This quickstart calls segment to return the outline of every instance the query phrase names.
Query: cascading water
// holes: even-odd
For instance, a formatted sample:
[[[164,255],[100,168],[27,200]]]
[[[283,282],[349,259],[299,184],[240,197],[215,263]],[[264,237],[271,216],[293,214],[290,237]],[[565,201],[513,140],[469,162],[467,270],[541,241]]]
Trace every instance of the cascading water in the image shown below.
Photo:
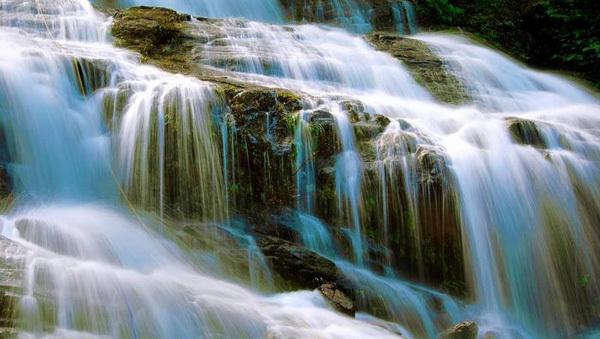
[[[191,21],[192,34],[206,43],[193,51],[193,60],[215,74],[251,85],[292,90],[306,98],[294,121],[296,206],[299,224],[292,227],[306,247],[335,261],[340,270],[364,292],[355,296],[358,308],[401,325],[396,325],[359,313],[356,320],[336,314],[318,292],[294,292],[265,297],[226,280],[248,285],[255,290],[272,292],[272,277],[252,235],[229,218],[236,198],[236,126],[214,85],[140,65],[137,55],[111,46],[106,35],[110,21],[96,12],[86,0],[31,1],[5,0],[0,3],[0,120],[10,162],[8,168],[17,193],[22,193],[21,207],[1,219],[1,234],[23,246],[24,283],[21,301],[22,331],[32,336],[81,337],[386,337],[398,332],[408,337],[435,337],[438,331],[469,316],[479,322],[481,331],[504,337],[568,337],[580,332],[578,321],[598,305],[600,260],[597,228],[600,206],[599,100],[560,78],[526,69],[495,52],[450,36],[418,35],[464,85],[473,104],[455,107],[438,104],[394,57],[376,51],[361,38],[337,29],[309,25],[281,26],[235,19]],[[451,236],[454,223],[460,226],[466,271],[475,294],[474,307],[465,307],[443,294],[399,279],[394,267],[407,266],[424,279],[431,235]],[[331,116],[338,145],[334,158],[335,204],[332,229],[317,218],[322,197],[316,195],[315,125],[317,114],[325,124]],[[200,16],[245,18],[280,23],[284,17],[277,1],[255,0],[242,3],[230,1],[176,1],[168,6]],[[366,119],[388,119],[374,145],[373,164],[363,161],[355,120]],[[320,9],[333,8],[339,18],[351,18],[341,26],[369,28],[365,8],[351,0],[322,3]],[[415,33],[414,9],[408,1],[391,3],[400,33]],[[168,218],[182,215],[198,221],[177,229]],[[377,216],[379,237],[365,233],[373,216]],[[154,1],[116,1],[121,7],[136,4],[165,5]],[[266,139],[272,143],[271,126],[276,118],[266,114]],[[120,208],[119,199],[148,213]],[[384,278],[367,270],[380,263]],[[350,253],[346,252],[341,235],[348,234]],[[383,252],[381,261],[373,263],[372,256]]]
[[[326,22],[349,29],[355,32],[362,33],[370,32],[373,28],[371,21],[372,10],[368,4],[363,1],[347,0],[326,0],[310,1],[284,0],[285,6],[288,12],[292,14],[298,20],[312,22]]]
[[[242,2],[235,0],[211,0],[195,1],[177,0],[171,1],[167,4],[159,0],[91,0],[101,6],[107,6],[113,8],[136,6],[144,5],[147,6],[165,6],[181,12],[197,16],[208,17],[215,17],[219,18],[230,17],[244,18],[254,20],[270,22],[279,22],[283,21],[283,12],[277,0],[246,0]]]
[[[597,182],[599,147],[596,130],[598,124],[599,102],[586,92],[558,78],[525,69],[504,57],[485,48],[468,45],[466,41],[444,36],[422,36],[422,40],[430,44],[435,52],[447,61],[449,66],[463,81],[483,111],[471,117],[463,127],[443,142],[459,186],[467,255],[471,259],[475,286],[480,302],[495,315],[504,313],[521,320],[534,331],[569,332],[574,323],[568,316],[577,313],[581,303],[596,302],[598,284],[596,280],[599,262],[596,253],[598,238],[594,228],[597,224],[598,188]],[[530,146],[523,146],[514,142],[515,135]]]
[[[418,32],[418,28],[415,10],[411,2],[403,0],[398,2],[391,5],[392,10],[396,28],[399,34],[403,35],[406,34],[415,34]]]
[[[385,329],[339,315],[330,310],[319,294],[293,293],[285,296],[266,298],[211,276],[210,270],[188,263],[173,245],[145,225],[152,225],[137,213],[133,215],[115,206],[119,193],[119,178],[129,187],[132,179],[137,202],[143,205],[147,196],[157,197],[161,209],[165,184],[162,173],[169,156],[169,123],[180,124],[189,130],[190,144],[177,146],[179,167],[186,171],[186,152],[194,152],[194,161],[204,161],[197,185],[222,185],[222,180],[211,176],[220,171],[221,162],[207,132],[212,119],[210,88],[198,81],[168,74],[139,65],[135,55],[113,48],[103,41],[105,19],[93,13],[87,2],[44,3],[32,8],[21,2],[3,1],[0,14],[3,19],[14,16],[23,20],[3,20],[1,31],[0,73],[2,100],[2,128],[6,134],[12,174],[18,189],[28,196],[22,201],[23,207],[2,218],[2,234],[26,248],[23,256],[25,283],[20,307],[22,331],[32,336],[85,337],[105,336],[118,337],[248,337],[285,336],[393,336]],[[221,188],[215,187],[203,203],[202,215],[219,219],[211,212],[223,213],[225,206],[219,206]],[[110,154],[110,129],[116,130],[113,146],[120,155],[114,163]],[[76,32],[81,25],[90,31],[89,35],[57,34],[51,31]],[[95,79],[88,69],[104,69]],[[89,201],[101,200],[106,206],[99,203],[81,204],[82,198]],[[108,127],[102,123],[103,117],[108,119]],[[46,26],[43,22],[64,24]],[[95,64],[88,68],[84,62]],[[30,203],[43,203],[42,207]]]

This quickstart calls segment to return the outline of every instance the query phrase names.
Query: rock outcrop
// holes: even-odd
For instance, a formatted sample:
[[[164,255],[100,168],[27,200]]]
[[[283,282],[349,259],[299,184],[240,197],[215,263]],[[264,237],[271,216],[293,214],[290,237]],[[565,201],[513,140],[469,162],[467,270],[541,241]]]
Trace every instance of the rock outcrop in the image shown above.
[[[524,119],[515,117],[509,117],[505,119],[508,126],[512,139],[516,142],[520,144],[533,146],[537,148],[547,148],[547,145],[534,121]]]
[[[357,14],[350,9],[345,3],[355,4],[359,7],[353,9],[361,14],[366,23],[376,29],[381,30],[395,29],[395,22],[393,10],[388,0],[377,0],[340,2],[312,0],[279,0],[282,6],[286,11],[289,19],[301,22],[315,22],[326,23],[335,25],[352,26],[354,18]]]
[[[444,332],[440,336],[440,338],[445,339],[475,339],[478,337],[479,329],[478,325],[471,321],[464,321],[454,326],[450,329]]]
[[[336,309],[342,313],[346,314],[353,317],[355,314],[355,307],[354,303],[345,293],[338,289],[336,285],[331,283],[322,284],[318,289],[321,293]]]
[[[289,283],[293,289],[315,289],[326,283],[334,283],[340,290],[350,295],[354,294],[352,288],[348,286],[343,274],[338,268],[333,261],[323,257],[316,253],[296,244],[276,237],[266,236],[258,240],[258,245],[268,261],[274,272],[278,274],[285,282]]]
[[[348,225],[347,215],[339,215],[336,191],[336,160],[342,150],[335,117],[326,108],[303,113],[312,145],[299,164],[296,134],[301,112],[307,102],[316,102],[320,99],[287,90],[256,85],[221,69],[231,70],[235,63],[219,52],[219,59],[209,59],[201,52],[205,48],[220,48],[227,43],[227,27],[244,27],[244,22],[204,19],[191,23],[188,17],[166,9],[139,7],[120,11],[115,14],[113,30],[119,46],[130,48],[142,54],[142,61],[172,72],[185,74],[213,84],[217,95],[219,133],[227,145],[219,145],[227,151],[226,164],[230,215],[241,215],[253,225],[254,233],[264,236],[258,243],[272,263],[281,255],[286,266],[274,266],[274,272],[282,271],[284,281],[292,281],[296,287],[314,289],[322,283],[334,283],[345,293],[352,294],[352,288],[347,289],[337,274],[327,275],[323,268],[304,264],[314,259],[309,253],[294,258],[300,247],[272,237],[298,242],[298,234],[277,225],[271,217],[298,206],[298,191],[296,174],[309,166],[314,166],[316,205],[313,213],[331,227],[336,248],[343,248],[342,257],[353,258],[352,247],[344,230]],[[366,111],[365,106],[356,100],[339,98],[339,103],[347,113],[354,130],[357,151],[364,165],[363,196],[360,203],[363,232],[368,243],[365,260],[371,268],[383,272],[385,265],[390,265],[405,276],[418,279],[456,294],[464,294],[464,279],[458,214],[446,163],[441,151],[430,146],[423,136],[405,121],[399,121],[407,148],[400,154],[409,160],[414,178],[404,178],[400,166],[387,171],[395,174],[384,182],[390,198],[385,206],[381,198],[383,186],[377,142],[391,122],[389,118]],[[446,72],[442,61],[434,57],[424,44],[392,34],[374,33],[367,38],[373,44],[405,62],[420,81],[440,98],[451,104],[461,103],[465,96],[456,79]],[[388,234],[389,244],[383,244],[384,231],[382,211],[385,207],[390,211]],[[304,269],[305,277],[286,276],[285,270],[297,271],[300,267]],[[140,28],[122,31],[135,24],[136,20],[141,21]],[[386,247],[404,249],[388,255]],[[401,158],[387,162],[392,166],[399,166]],[[421,227],[420,238],[415,238],[415,227]],[[404,182],[415,182],[416,187],[404,187]],[[200,29],[204,34],[193,34],[192,29]],[[165,178],[167,183],[184,178]],[[312,278],[323,278],[318,285]],[[167,204],[175,200],[166,195]],[[194,217],[183,213],[180,217]]]
[[[181,45],[184,38],[185,32],[184,26],[186,22],[191,20],[191,16],[185,14],[181,14],[169,9],[142,6],[140,7],[135,7],[115,13],[112,28],[112,35],[118,39],[117,44],[122,47],[134,49],[145,55],[151,56],[156,55],[170,55],[176,53]]]
[[[408,67],[416,81],[429,90],[432,95],[439,101],[450,104],[462,104],[468,102],[469,99],[465,89],[457,78],[450,73],[446,68],[443,61],[432,53],[428,46],[419,40],[401,36],[395,33],[375,32],[367,35],[366,38],[373,46],[379,50],[390,54],[399,60]]]
[[[0,236],[0,337],[5,338],[17,338],[17,333],[16,328],[18,328],[20,315],[19,308],[23,284],[23,271],[21,267],[23,256],[25,250],[18,244]],[[0,230],[2,227],[0,220]]]

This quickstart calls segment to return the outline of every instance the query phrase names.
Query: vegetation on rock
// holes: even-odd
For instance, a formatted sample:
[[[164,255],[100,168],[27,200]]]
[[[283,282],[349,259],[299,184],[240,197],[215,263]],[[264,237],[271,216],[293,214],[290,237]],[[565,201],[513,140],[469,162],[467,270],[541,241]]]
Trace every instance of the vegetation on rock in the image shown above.
[[[436,99],[442,102],[452,104],[457,104],[466,103],[468,99],[467,93],[457,78],[448,72],[444,66],[444,62],[433,54],[427,45],[417,40],[404,37],[392,33],[377,32],[366,35],[367,40],[377,49],[388,53],[403,62],[409,69],[417,82],[427,88]]]

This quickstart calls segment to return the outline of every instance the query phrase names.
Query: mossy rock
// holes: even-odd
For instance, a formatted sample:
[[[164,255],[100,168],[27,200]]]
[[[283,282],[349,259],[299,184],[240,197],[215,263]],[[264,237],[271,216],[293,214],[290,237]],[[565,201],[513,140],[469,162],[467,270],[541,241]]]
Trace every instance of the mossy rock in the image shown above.
[[[475,339],[478,337],[479,329],[478,325],[471,321],[464,321],[443,332],[440,336],[440,338],[445,339]]]
[[[418,40],[405,37],[393,33],[377,32],[366,35],[367,41],[377,49],[390,54],[407,66],[410,71],[417,82],[423,86],[439,101],[444,103],[457,105],[467,103],[469,100],[466,90],[459,80],[446,69],[444,62],[433,53],[426,44]]]
[[[184,14],[180,14],[172,10],[164,8],[140,6],[141,7],[134,7],[119,11],[115,14],[111,34],[117,38],[118,46],[134,49],[143,55],[170,54],[175,52],[183,39],[185,28],[185,23],[191,20],[191,16]]]
[[[537,126],[535,122],[533,121],[515,117],[509,117],[504,119],[508,126],[509,131],[512,138],[514,142],[524,145],[529,145],[538,148],[547,148],[547,144],[539,131]]]

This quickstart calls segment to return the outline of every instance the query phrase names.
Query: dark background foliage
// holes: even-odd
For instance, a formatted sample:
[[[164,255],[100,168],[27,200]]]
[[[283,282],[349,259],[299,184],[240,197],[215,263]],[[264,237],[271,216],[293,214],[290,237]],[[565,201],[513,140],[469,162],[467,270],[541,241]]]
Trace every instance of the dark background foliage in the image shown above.
[[[600,26],[598,19],[600,12],[600,1],[596,0],[414,0],[422,26],[426,28],[439,29],[459,28],[473,34],[477,37],[519,59],[535,66],[559,70],[589,80],[600,90]]]

